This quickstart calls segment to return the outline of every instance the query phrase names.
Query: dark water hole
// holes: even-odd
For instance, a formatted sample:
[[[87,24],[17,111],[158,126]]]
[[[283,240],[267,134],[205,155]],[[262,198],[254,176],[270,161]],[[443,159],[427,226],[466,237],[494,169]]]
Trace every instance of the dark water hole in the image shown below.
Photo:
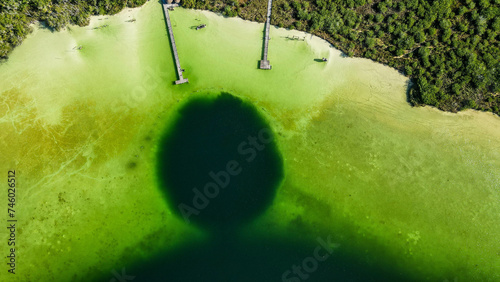
[[[161,144],[160,160],[158,172],[171,206],[181,218],[212,230],[231,229],[251,220],[263,212],[271,204],[277,189],[284,175],[282,158],[275,143],[274,135],[269,126],[254,107],[231,95],[223,93],[215,98],[193,98],[178,111],[178,116],[164,138]]]
[[[270,237],[264,229],[260,237],[242,238],[236,230],[257,217],[273,203],[273,198],[284,176],[283,160],[268,125],[254,107],[231,95],[224,93],[214,98],[194,98],[181,108],[177,117],[163,139],[158,172],[170,206],[178,216],[210,233],[210,239],[204,242],[189,242],[125,269],[132,281],[249,281],[256,282],[279,281],[294,282],[309,281],[411,281],[409,277],[374,262],[368,263],[363,259],[364,255],[353,252],[343,247],[334,248],[330,237],[299,241],[291,235],[285,234]]]

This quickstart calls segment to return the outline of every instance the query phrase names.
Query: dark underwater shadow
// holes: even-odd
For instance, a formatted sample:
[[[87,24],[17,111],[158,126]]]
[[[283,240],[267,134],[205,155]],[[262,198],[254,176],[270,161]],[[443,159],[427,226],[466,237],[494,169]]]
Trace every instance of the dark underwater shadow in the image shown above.
[[[275,235],[255,235],[249,239],[239,232],[246,224],[250,224],[273,203],[276,191],[284,177],[283,160],[278,147],[274,142],[272,131],[261,131],[269,126],[253,105],[227,93],[222,93],[214,98],[207,97],[195,98],[180,108],[176,119],[159,145],[163,148],[158,154],[161,160],[158,169],[159,177],[163,179],[164,189],[173,212],[181,218],[187,215],[177,209],[180,204],[192,205],[191,209],[198,206],[203,184],[212,189],[217,184],[224,188],[212,196],[209,190],[204,192],[210,200],[188,218],[208,232],[210,238],[205,241],[187,242],[148,259],[123,268],[126,277],[114,277],[111,281],[178,282],[230,282],[264,282],[281,281],[290,282],[313,281],[381,281],[385,282],[398,281],[411,282],[410,278],[381,263],[388,260],[380,253],[380,262],[376,259],[367,260],[364,252],[336,246],[329,238],[297,241],[295,233]],[[217,176],[206,174],[210,170],[222,172],[228,160],[241,164],[239,172],[233,175],[228,168],[225,180]],[[266,137],[260,139],[262,147],[254,146],[254,151],[250,150],[249,144],[255,144],[248,136],[261,136],[261,132],[268,132]],[[195,196],[193,186],[200,189]],[[108,275],[102,281],[110,281]]]
[[[250,224],[272,204],[277,189],[283,176],[281,155],[272,142],[268,142],[252,162],[248,163],[240,173],[229,180],[230,184],[215,197],[195,215],[191,215],[189,219],[208,232],[209,238],[202,242],[187,242],[148,259],[125,267],[127,277],[134,281],[154,282],[158,281],[221,282],[229,281],[244,282],[284,281],[289,282],[312,281],[384,281],[413,281],[409,277],[390,268],[387,264],[387,257],[372,255],[368,260],[364,251],[335,245],[328,237],[308,240],[298,240],[295,233],[269,236],[267,230],[249,237],[239,232],[245,225]],[[227,93],[222,93],[214,99],[208,98],[195,98],[179,109],[179,118],[173,122],[173,131],[168,131],[162,145],[165,151],[158,154],[167,162],[159,165],[160,177],[164,177],[167,197],[171,199],[170,206],[174,209],[181,203],[190,203],[193,197],[190,187],[198,187],[209,179],[202,173],[208,169],[219,168],[227,159],[240,161],[243,169],[245,155],[234,154],[233,147],[259,129],[267,126],[265,120],[258,116],[255,107]],[[306,236],[307,227],[300,234]],[[183,214],[173,210],[180,218]],[[266,171],[272,175],[264,175]]]
[[[417,106],[421,104],[417,102],[419,98],[415,96],[417,95],[416,94],[415,85],[412,79],[410,77],[406,85],[406,97],[407,103],[408,103],[412,106]],[[400,74],[404,75],[403,73]]]
[[[271,205],[284,176],[283,159],[275,142],[274,134],[267,123],[254,106],[228,93],[222,93],[215,98],[199,97],[193,98],[178,110],[178,115],[160,142],[159,157],[157,173],[170,207],[179,216],[187,221],[191,221],[213,232],[226,229],[232,230],[241,225],[251,221],[266,210]]]
[[[50,31],[52,33],[58,32],[58,30],[48,25],[46,21],[45,20],[41,20],[37,22],[39,28],[41,29]],[[70,27],[69,25],[64,28],[68,28]],[[30,33],[31,35],[31,32]]]
[[[329,249],[320,242],[311,242],[307,243],[294,241],[289,238],[283,238],[244,240],[237,238],[233,235],[227,234],[204,243],[188,244],[127,269],[127,274],[134,276],[134,281],[154,282],[159,281],[219,282],[230,281],[266,282],[279,281],[291,282],[310,281],[328,282],[333,281],[379,281],[383,282],[398,281],[413,281],[409,278],[399,273],[394,273],[389,269],[382,269],[375,264],[369,265],[361,261],[357,255],[353,255],[340,248]]]

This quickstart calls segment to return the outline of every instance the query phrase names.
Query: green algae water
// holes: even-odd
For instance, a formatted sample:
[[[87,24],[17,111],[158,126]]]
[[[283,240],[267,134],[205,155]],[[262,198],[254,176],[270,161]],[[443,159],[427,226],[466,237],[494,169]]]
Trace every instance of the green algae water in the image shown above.
[[[304,33],[272,28],[268,58],[273,66],[271,71],[258,70],[262,41],[262,25],[200,11],[177,9],[171,13],[180,60],[190,84],[173,86],[176,76],[161,6],[152,0],[140,9],[128,9],[117,15],[93,18],[89,27],[72,27],[56,34],[40,27],[0,65],[0,164],[2,171],[17,170],[18,186],[16,212],[19,219],[16,275],[13,281],[110,281],[122,273],[147,279],[154,276],[189,281],[268,279],[296,281],[315,281],[350,280],[359,281],[496,281],[500,279],[500,203],[500,119],[492,114],[469,111],[454,114],[441,112],[430,107],[412,108],[406,102],[407,79],[392,69],[363,59],[346,58],[324,41]],[[219,234],[220,225],[185,221],[158,170],[166,133],[173,126],[180,109],[195,97],[226,91],[254,108],[272,131],[282,163],[282,179],[270,188],[264,204],[243,221],[233,221],[234,228]],[[0,281],[11,281],[12,277],[2,270]],[[204,22],[208,26],[200,31],[190,28]],[[293,35],[305,37],[305,41],[286,40]],[[317,63],[315,59],[327,57],[328,63]],[[302,276],[293,268],[301,266]],[[0,233],[6,239],[7,230]]]

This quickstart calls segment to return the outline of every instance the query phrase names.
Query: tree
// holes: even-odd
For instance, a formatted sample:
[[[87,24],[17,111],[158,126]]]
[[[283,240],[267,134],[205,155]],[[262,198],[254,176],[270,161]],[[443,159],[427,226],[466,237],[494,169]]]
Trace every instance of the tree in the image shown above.
[[[404,2],[403,1],[399,1],[401,2],[398,2],[397,7],[398,5],[398,9],[401,13],[401,11],[405,11],[406,10],[406,6]]]
[[[461,22],[458,25],[458,30],[460,30],[462,32],[466,32],[468,31],[468,27],[467,22],[463,22],[465,21]]]
[[[367,48],[371,48],[370,49],[374,47],[376,43],[376,40],[374,38],[368,37],[365,40],[365,44]]]
[[[441,38],[442,43],[443,42],[448,42],[450,38],[452,33],[450,29],[444,29]]]
[[[405,65],[405,73],[407,76],[411,76],[413,73],[413,68],[411,66],[407,65],[406,67]]]
[[[424,32],[421,30],[420,30],[415,33],[415,42],[420,43],[424,42],[426,40],[426,36]]]
[[[354,0],[354,2],[356,7],[362,6],[366,4],[366,0]]]
[[[387,7],[385,3],[383,2],[379,2],[378,6],[378,10],[382,13],[388,12],[387,11]]]

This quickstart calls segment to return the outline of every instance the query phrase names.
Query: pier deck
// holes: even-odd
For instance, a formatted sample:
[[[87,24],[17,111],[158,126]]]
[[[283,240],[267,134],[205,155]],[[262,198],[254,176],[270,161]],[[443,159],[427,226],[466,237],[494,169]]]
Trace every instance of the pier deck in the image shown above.
[[[272,0],[268,0],[268,4],[266,20],[265,26],[264,47],[262,59],[260,62],[260,69],[271,69],[272,67],[269,62],[267,58],[268,50],[269,37],[270,25],[271,12],[272,4]]]
[[[177,70],[178,80],[174,82],[176,83],[174,84],[182,84],[188,82],[188,79],[183,77],[183,70],[181,67],[179,58],[173,33],[172,27],[169,15],[169,8],[177,7],[179,5],[177,4],[167,4],[164,0],[163,4],[163,8],[166,21],[170,39],[172,50],[174,56],[176,69]]]

